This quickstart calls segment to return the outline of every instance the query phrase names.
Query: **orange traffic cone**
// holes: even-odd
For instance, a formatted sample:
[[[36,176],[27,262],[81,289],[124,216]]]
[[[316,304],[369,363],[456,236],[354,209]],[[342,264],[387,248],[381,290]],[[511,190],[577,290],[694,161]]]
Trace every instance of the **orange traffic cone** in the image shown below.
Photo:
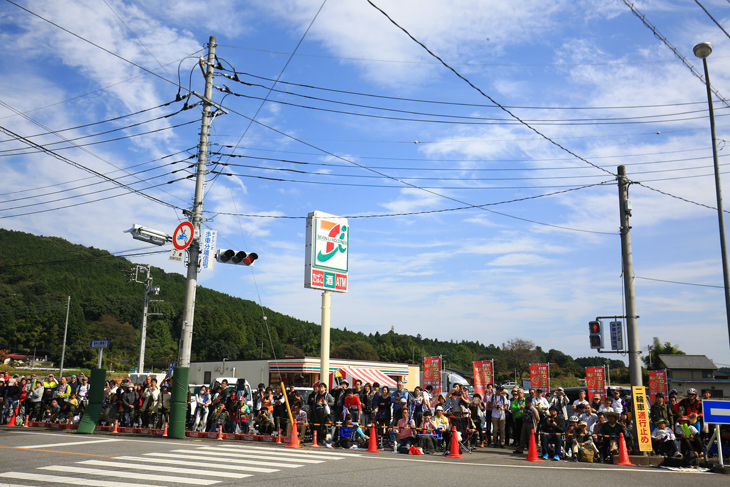
[[[115,420],[114,424],[113,433],[118,433],[118,420]]]
[[[311,446],[314,447],[319,447],[319,445],[317,443],[317,431],[315,428],[313,431],[313,442]]]
[[[302,448],[302,447],[299,440],[298,433],[298,427],[295,422],[292,426],[292,430],[289,444],[285,447],[290,448]]]
[[[452,458],[463,458],[463,454],[461,454],[459,448],[458,433],[455,427],[452,424],[451,437],[451,445],[449,454],[445,457]]]
[[[217,440],[223,440],[222,425],[219,425],[218,433],[217,438]]]
[[[375,426],[371,424],[369,443],[368,449],[365,451],[369,452],[374,453],[380,452],[379,451],[377,447],[377,432]]]
[[[164,426],[162,437],[168,437],[168,423],[166,422],[165,421]]]
[[[619,443],[619,460],[617,465],[626,466],[636,466],[630,462],[628,455],[626,444],[623,433],[621,433]]]
[[[524,460],[532,462],[540,462],[544,461],[539,456],[537,450],[536,442],[534,433],[530,433],[530,439],[527,458]]]
[[[17,420],[18,416],[19,404],[15,407],[14,416],[8,421],[7,426],[13,427],[17,426]]]

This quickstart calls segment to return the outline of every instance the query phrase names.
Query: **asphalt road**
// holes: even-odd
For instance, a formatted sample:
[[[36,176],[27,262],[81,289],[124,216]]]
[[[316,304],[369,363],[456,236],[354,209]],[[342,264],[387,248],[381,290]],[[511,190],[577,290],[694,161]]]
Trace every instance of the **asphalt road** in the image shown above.
[[[589,482],[594,485],[664,487],[686,483],[728,487],[728,477],[720,474],[675,472],[660,469],[549,461],[538,463],[529,463],[505,450],[486,449],[467,454],[461,459],[450,459],[441,455],[409,456],[387,452],[371,453],[360,451],[318,448],[289,449],[277,444],[188,439],[183,440],[108,434],[84,435],[68,432],[2,427],[0,431],[0,486],[80,486],[87,485],[103,487],[162,486],[222,486],[252,483],[285,487],[336,485],[398,486],[419,483],[432,486],[451,486],[476,481],[499,485],[579,485]]]

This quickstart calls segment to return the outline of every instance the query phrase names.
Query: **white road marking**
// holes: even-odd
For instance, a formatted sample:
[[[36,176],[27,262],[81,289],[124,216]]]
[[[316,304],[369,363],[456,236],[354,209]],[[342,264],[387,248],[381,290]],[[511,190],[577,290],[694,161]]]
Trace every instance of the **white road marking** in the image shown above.
[[[195,460],[210,460],[208,457],[202,458],[195,452],[190,452],[187,454],[180,454],[166,453],[153,452],[144,454],[148,456],[162,457],[166,459]],[[304,466],[299,464],[284,464],[280,462],[269,462],[257,460],[246,460],[245,463],[254,465],[269,466],[281,468],[296,468]],[[226,465],[228,469],[231,465]],[[208,464],[209,468],[210,464]]]
[[[230,450],[245,450],[243,451],[252,450],[265,451],[273,454],[282,455],[291,454],[297,452],[306,455],[310,455],[328,458],[329,459],[338,460],[355,456],[363,456],[358,453],[350,453],[350,450],[346,450],[339,452],[331,450],[296,450],[292,449],[286,450],[270,447],[248,445],[244,446],[223,444],[220,447],[206,446],[206,448],[218,448]]]
[[[39,481],[45,483],[60,483],[77,485],[84,480],[77,476],[69,477],[51,475],[37,474],[29,472],[6,472],[0,473],[0,477],[4,477],[23,480]],[[114,481],[94,480],[92,484],[99,487],[159,487],[159,484],[137,484]]]
[[[68,442],[37,445],[21,446],[17,448],[32,449],[45,449],[53,447],[68,446],[80,445],[111,442],[120,441],[116,439],[100,439],[96,440],[76,441]]]
[[[75,465],[69,466],[53,465],[49,466],[38,467],[41,470],[51,470],[57,472],[65,472],[76,473],[80,476],[88,475],[114,477],[119,477],[125,479],[134,479],[150,481],[179,483],[186,484],[212,485],[222,482],[219,480],[209,480],[200,478],[180,477],[161,475],[157,475],[144,472],[136,472],[133,470],[128,470],[123,472],[111,470],[106,470],[91,468],[80,467]],[[94,484],[95,480],[89,483]]]
[[[165,465],[150,465],[138,463],[97,460],[86,460],[76,463],[78,464],[98,466],[122,468],[136,470],[143,470],[159,472],[166,472],[193,475],[200,475],[202,471],[198,468],[194,469],[190,468],[163,466]],[[215,470],[208,470],[204,472],[206,477],[221,477],[230,479],[233,474],[238,478],[250,477],[252,475],[217,471]]]
[[[268,460],[272,460],[272,456],[262,452],[228,451],[221,451],[209,450],[205,448],[196,449],[194,453],[196,455],[211,456],[219,458],[222,457],[227,457],[243,459],[252,458]],[[278,457],[273,459],[284,461],[288,461],[291,460],[296,462],[309,464],[324,463],[326,459],[310,459],[298,457]],[[191,453],[190,450],[172,450],[172,453]]]
[[[207,471],[212,468],[210,462],[203,461],[197,462],[171,458],[166,458],[164,462],[166,464],[182,465],[184,467],[193,467]],[[226,465],[227,470],[245,471],[263,473],[271,473],[279,471],[279,469],[238,465]],[[162,462],[159,458],[124,456],[117,457],[117,459],[135,462],[145,462],[159,464]]]

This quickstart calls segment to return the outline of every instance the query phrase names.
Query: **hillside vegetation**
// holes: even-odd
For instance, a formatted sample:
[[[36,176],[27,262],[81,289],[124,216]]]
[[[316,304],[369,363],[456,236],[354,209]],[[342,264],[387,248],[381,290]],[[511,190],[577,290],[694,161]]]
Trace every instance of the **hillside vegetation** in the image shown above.
[[[71,298],[65,366],[95,366],[97,354],[88,347],[92,339],[111,339],[110,349],[104,353],[105,363],[121,371],[137,364],[144,291],[143,285],[128,281],[128,271],[135,265],[123,257],[115,256],[104,250],[77,245],[56,237],[45,237],[0,229],[0,348],[17,353],[44,355],[59,363],[63,338],[67,295]],[[453,342],[387,332],[367,335],[347,330],[347,324],[334,323],[331,333],[332,357],[419,364],[422,357],[443,354],[447,366],[470,371],[472,361],[494,359],[496,371],[505,380],[514,378],[514,371],[524,372],[525,363],[551,362],[551,376],[565,376],[568,386],[571,378],[584,376],[582,367],[605,364],[605,359],[599,357],[575,359],[557,350],[544,351],[529,340],[515,339],[501,346],[471,341]],[[273,358],[260,305],[199,286],[197,294],[192,360]],[[163,368],[176,361],[182,321],[185,277],[152,267],[154,284],[161,286],[160,303],[154,303],[161,315],[148,317],[146,360],[147,367]],[[265,309],[276,357],[319,356],[320,325]],[[611,361],[613,380],[620,380],[625,371],[623,362]],[[391,324],[383,323],[383,330],[390,330]]]

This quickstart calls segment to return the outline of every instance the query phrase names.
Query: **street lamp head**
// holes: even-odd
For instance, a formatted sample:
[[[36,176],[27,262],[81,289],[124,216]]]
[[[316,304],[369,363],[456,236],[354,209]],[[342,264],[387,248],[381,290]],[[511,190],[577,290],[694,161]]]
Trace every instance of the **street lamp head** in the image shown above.
[[[712,44],[708,42],[704,42],[696,45],[693,49],[694,55],[699,58],[705,59],[711,54],[712,50]]]

